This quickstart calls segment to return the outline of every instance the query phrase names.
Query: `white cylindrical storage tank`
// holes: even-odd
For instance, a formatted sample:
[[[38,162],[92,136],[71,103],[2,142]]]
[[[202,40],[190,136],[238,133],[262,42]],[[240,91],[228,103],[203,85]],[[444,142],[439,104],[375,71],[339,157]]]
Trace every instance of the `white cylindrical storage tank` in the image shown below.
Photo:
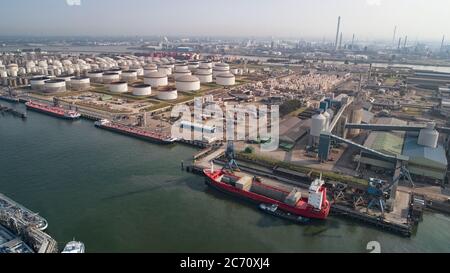
[[[147,84],[151,85],[154,89],[155,88],[168,85],[168,75],[162,72],[153,72],[144,77],[144,83]]]
[[[124,93],[128,92],[128,83],[124,81],[114,81],[116,82],[112,82],[108,85],[109,87],[109,91],[113,93]]]
[[[187,64],[183,63],[179,63],[174,65],[175,67],[175,72],[178,71],[185,71],[189,69],[189,66]]]
[[[180,77],[191,75],[192,75],[191,71],[187,70],[178,70],[180,71],[175,71],[173,74],[174,79],[176,80]]]
[[[216,83],[219,85],[226,86],[230,86],[235,85],[235,76],[232,74],[228,72],[229,73],[225,73],[217,74],[216,79]]]
[[[167,101],[168,100],[176,100],[178,97],[178,92],[176,88],[171,86],[167,86],[158,90],[159,92],[157,96],[158,99]]]
[[[138,77],[143,76],[144,76],[144,69],[142,68],[137,68],[133,70],[136,70],[137,74]]]
[[[224,63],[216,63],[213,69],[213,76],[215,77],[219,74],[225,73],[230,71],[230,66],[228,64]]]
[[[178,91],[184,91],[182,92],[189,91],[196,91],[200,90],[200,82],[199,78],[196,77],[191,75],[188,75],[186,76],[177,77],[179,78],[176,80],[176,87]]]
[[[31,87],[32,90],[43,90],[45,87],[45,83],[48,79],[49,80],[51,79],[47,77],[35,77],[37,78],[33,78],[29,80]]]
[[[326,122],[326,118],[325,116],[321,114],[316,114],[318,115],[313,116],[311,120],[311,124],[310,135],[314,137],[320,137],[321,132],[325,129]]]
[[[135,70],[127,70],[122,72],[121,77],[123,81],[132,82],[137,80],[137,71]]]
[[[103,81],[103,76],[104,72],[101,70],[93,70],[88,72],[87,75],[90,79],[91,82],[96,83],[102,83]]]
[[[199,62],[189,62],[188,65],[188,69],[192,71],[195,71],[199,66]]]
[[[200,69],[199,67],[194,75],[198,77],[201,83],[210,83],[214,80],[213,79],[212,69]]]
[[[156,69],[145,68],[144,71],[144,77],[146,77],[150,75],[150,74],[159,71],[155,68]],[[163,72],[165,73],[165,71],[160,71]]]
[[[122,69],[120,68],[113,68],[107,71],[113,73],[118,73],[120,76],[122,73]]]
[[[66,81],[62,79],[55,79],[53,80],[47,80],[45,83],[44,92],[47,93],[57,93],[66,92]]]
[[[132,90],[133,95],[138,96],[147,96],[151,95],[152,91],[151,85],[147,84],[136,84],[132,86],[133,90],[133,92]]]
[[[0,78],[7,78],[8,76],[7,72],[5,70],[1,70],[0,73]]]
[[[213,66],[212,62],[208,61],[202,61],[204,62],[200,62],[199,67],[200,68],[208,69],[212,69],[213,67]]]
[[[108,72],[103,74],[103,82],[104,84],[108,84],[113,82],[120,81],[120,74],[119,74],[115,72]]]
[[[85,91],[90,89],[90,78],[88,77],[75,77],[71,79],[70,84],[70,89],[76,91]]]
[[[235,75],[237,75],[239,73],[239,69],[235,68],[231,68],[233,69],[230,69],[230,72]]]
[[[158,67],[158,71],[163,73],[167,75],[171,75],[172,73],[172,69],[170,65],[161,65],[159,66]]]
[[[426,128],[421,130],[419,134],[418,143],[420,145],[432,148],[437,148],[438,144],[439,137],[439,133],[435,128],[435,124],[433,123],[428,123]]]

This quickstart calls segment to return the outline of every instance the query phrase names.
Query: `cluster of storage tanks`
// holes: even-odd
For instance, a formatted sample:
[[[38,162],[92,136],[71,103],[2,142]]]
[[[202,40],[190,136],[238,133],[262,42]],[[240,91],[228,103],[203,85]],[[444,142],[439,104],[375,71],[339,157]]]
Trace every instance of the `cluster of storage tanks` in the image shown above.
[[[56,93],[70,90],[79,91],[88,90],[92,84],[105,84],[112,93],[127,93],[131,87],[133,95],[140,96],[146,96],[151,94],[153,90],[163,89],[161,99],[174,99],[176,91],[187,92],[194,92],[201,89],[201,84],[215,83],[222,86],[231,86],[236,84],[235,75],[244,72],[240,69],[232,69],[229,64],[222,62],[215,63],[208,61],[177,62],[172,58],[141,57],[133,56],[97,57],[87,58],[67,57],[46,56],[41,60],[20,61],[21,65],[11,63],[5,66],[0,60],[0,77],[5,78],[16,77],[21,75],[26,76],[32,89],[47,93]],[[169,87],[169,78],[174,80],[175,86]],[[142,77],[144,83],[135,83]]]

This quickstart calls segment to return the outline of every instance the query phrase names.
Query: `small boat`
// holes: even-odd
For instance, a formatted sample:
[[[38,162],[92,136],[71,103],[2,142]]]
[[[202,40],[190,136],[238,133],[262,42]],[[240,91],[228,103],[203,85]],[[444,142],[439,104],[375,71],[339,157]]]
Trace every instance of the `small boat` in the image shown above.
[[[280,210],[276,204],[271,205],[269,204],[260,204],[259,207],[261,210],[271,215],[302,224],[310,223],[310,219],[304,217],[291,214],[291,213]]]
[[[63,253],[85,253],[85,247],[83,243],[78,241],[77,241],[74,240],[68,243],[67,243],[62,252]]]

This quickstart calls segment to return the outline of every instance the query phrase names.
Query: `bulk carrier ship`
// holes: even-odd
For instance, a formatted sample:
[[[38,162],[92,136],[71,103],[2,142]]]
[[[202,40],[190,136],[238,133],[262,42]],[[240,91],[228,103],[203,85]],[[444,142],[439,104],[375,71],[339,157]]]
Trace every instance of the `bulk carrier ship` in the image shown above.
[[[326,197],[327,191],[324,185],[324,181],[320,178],[313,181],[309,189],[309,197],[302,197],[301,192],[295,189],[290,192],[269,185],[263,184],[261,180],[250,176],[238,176],[234,173],[222,169],[216,171],[205,168],[206,184],[220,191],[238,197],[249,200],[258,204],[268,204],[264,206],[275,205],[277,209],[287,213],[305,218],[323,220],[327,218],[330,211],[330,204]]]
[[[69,110],[67,110],[61,107],[51,106],[44,104],[43,104],[30,101],[26,103],[25,104],[27,108],[27,109],[46,114],[65,119],[73,120],[81,118],[81,114],[75,111]]]
[[[120,124],[104,119],[99,121],[95,122],[96,127],[119,133],[122,134],[132,136],[144,140],[160,144],[173,144],[177,139],[165,134],[150,131]]]

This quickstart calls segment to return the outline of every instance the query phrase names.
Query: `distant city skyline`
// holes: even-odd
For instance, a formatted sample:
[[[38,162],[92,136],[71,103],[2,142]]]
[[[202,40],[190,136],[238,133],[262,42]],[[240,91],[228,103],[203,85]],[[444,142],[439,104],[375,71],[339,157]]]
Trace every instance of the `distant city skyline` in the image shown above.
[[[354,33],[357,40],[392,40],[394,26],[397,26],[396,38],[408,36],[411,43],[422,40],[440,42],[443,35],[450,38],[450,18],[447,13],[450,8],[450,1],[446,0],[280,0],[216,0],[212,1],[204,0],[185,1],[177,0],[166,1],[160,0],[44,0],[37,1],[27,0],[16,0],[2,3],[3,14],[0,18],[0,31],[1,35],[64,36],[151,36],[156,35],[181,36],[282,37],[323,40],[335,42],[337,18],[341,15],[341,30],[343,34],[343,41],[350,41]]]

